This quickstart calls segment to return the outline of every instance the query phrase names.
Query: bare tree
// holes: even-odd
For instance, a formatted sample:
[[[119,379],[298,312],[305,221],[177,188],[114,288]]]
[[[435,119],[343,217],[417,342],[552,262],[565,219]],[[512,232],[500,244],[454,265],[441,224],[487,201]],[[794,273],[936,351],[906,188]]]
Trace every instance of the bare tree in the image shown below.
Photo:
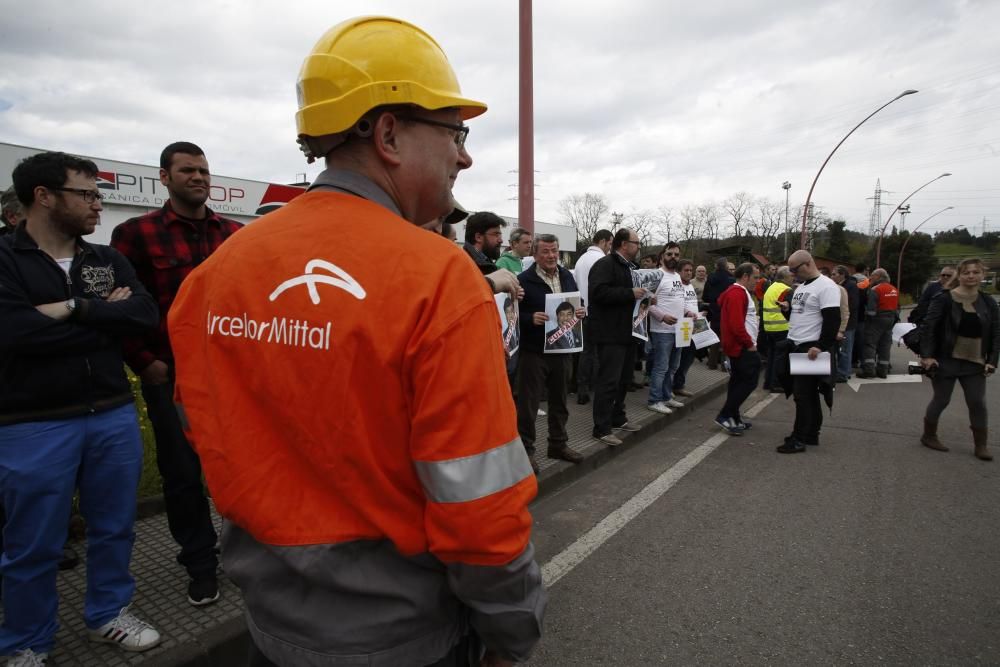
[[[589,245],[594,235],[601,227],[610,209],[610,205],[603,195],[594,193],[573,194],[559,202],[559,211],[563,221],[575,227],[577,236],[577,245]]]
[[[721,236],[721,222],[719,214],[719,206],[714,202],[707,202],[697,206],[697,213],[702,222],[704,234],[713,240],[719,240]]]
[[[673,227],[675,222],[673,212],[668,206],[659,206],[656,211],[652,213],[655,229],[653,241],[666,243],[674,240],[673,235]]]
[[[746,225],[748,221],[747,219],[754,204],[754,197],[745,191],[741,191],[731,195],[722,202],[721,207],[723,214],[727,216],[731,227],[733,237],[739,239],[743,234]]]
[[[784,250],[783,245],[779,249],[775,243],[782,231],[783,216],[784,210],[783,204],[766,198],[758,198],[756,203],[754,212],[749,217],[748,231],[756,238],[760,252],[769,258],[773,258],[777,254],[781,254]]]
[[[622,226],[627,227],[634,231],[640,239],[643,245],[653,245],[657,240],[657,220],[655,215],[649,211],[636,211],[622,217]]]

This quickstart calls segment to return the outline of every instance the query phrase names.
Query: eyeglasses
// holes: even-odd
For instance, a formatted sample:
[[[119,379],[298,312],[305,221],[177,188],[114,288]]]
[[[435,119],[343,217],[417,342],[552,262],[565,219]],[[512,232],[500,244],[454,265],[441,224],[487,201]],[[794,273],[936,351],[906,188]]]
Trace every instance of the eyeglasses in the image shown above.
[[[942,278],[952,278],[954,274],[948,273],[941,273],[940,276]]]
[[[635,240],[626,240],[622,242],[625,243],[630,243],[634,244],[638,246],[641,246],[641,241]]]
[[[445,128],[452,131],[455,144],[459,149],[463,149],[469,132],[469,127],[461,123],[451,123],[415,116],[401,116],[400,119],[409,121],[432,126]]]
[[[790,272],[794,274],[797,273],[798,269],[805,265],[808,262],[804,262],[797,265],[788,267]]]
[[[77,188],[54,187],[49,189],[58,191],[71,192],[80,195],[87,204],[92,204],[96,201],[103,201],[106,197],[98,191],[94,190]]]

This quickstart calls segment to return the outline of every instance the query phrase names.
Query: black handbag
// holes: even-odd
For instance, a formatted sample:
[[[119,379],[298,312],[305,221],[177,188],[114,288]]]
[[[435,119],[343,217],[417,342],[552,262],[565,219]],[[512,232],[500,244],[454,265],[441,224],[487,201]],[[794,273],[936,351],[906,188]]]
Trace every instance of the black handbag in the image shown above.
[[[919,356],[921,351],[921,326],[917,326],[916,328],[903,335],[901,339],[905,346],[910,350]]]

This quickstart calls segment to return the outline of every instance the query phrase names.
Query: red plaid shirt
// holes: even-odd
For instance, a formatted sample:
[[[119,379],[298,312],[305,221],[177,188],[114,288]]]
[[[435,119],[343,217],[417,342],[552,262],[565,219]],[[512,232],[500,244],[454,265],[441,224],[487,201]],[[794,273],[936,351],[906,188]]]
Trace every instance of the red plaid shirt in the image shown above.
[[[135,373],[140,373],[154,361],[161,360],[172,366],[173,358],[167,332],[167,315],[182,282],[190,272],[210,255],[230,236],[243,226],[239,223],[220,216],[210,210],[205,220],[192,220],[178,216],[167,202],[162,209],[126,221],[117,226],[112,233],[111,246],[127,257],[135,268],[139,280],[147,288],[159,305],[160,321],[158,329],[141,337],[127,340],[124,345],[125,360]]]

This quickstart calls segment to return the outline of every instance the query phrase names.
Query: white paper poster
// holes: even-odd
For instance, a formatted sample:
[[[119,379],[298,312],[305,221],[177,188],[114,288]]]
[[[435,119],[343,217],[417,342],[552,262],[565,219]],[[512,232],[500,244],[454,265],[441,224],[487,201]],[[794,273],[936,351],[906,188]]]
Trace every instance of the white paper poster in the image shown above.
[[[917,325],[910,323],[898,323],[893,326],[891,337],[892,335],[893,342],[899,343],[904,335],[917,328]]]
[[[505,351],[509,359],[518,350],[520,333],[519,326],[518,305],[508,293],[504,292],[495,295],[495,299],[501,319],[501,332]]]
[[[545,339],[543,349],[544,353],[562,354],[582,351],[583,346],[582,325],[582,319],[577,317],[577,311],[581,308],[580,295],[578,291],[556,294],[546,294],[545,312],[549,319],[545,322],[544,331]]]
[[[831,356],[829,352],[820,352],[817,356],[815,360],[810,360],[807,353],[793,353],[789,354],[790,369],[790,375],[829,375],[831,372]]]
[[[694,318],[684,317],[679,319],[675,324],[675,346],[681,348],[690,346],[692,340],[694,325]]]
[[[636,300],[633,310],[633,327],[632,336],[640,340],[646,341],[649,339],[648,332],[648,319],[647,317],[651,300],[652,299],[648,296]]]
[[[710,346],[719,342],[719,338],[711,328],[707,319],[702,317],[694,320],[693,327],[692,341],[697,349],[701,349]]]

